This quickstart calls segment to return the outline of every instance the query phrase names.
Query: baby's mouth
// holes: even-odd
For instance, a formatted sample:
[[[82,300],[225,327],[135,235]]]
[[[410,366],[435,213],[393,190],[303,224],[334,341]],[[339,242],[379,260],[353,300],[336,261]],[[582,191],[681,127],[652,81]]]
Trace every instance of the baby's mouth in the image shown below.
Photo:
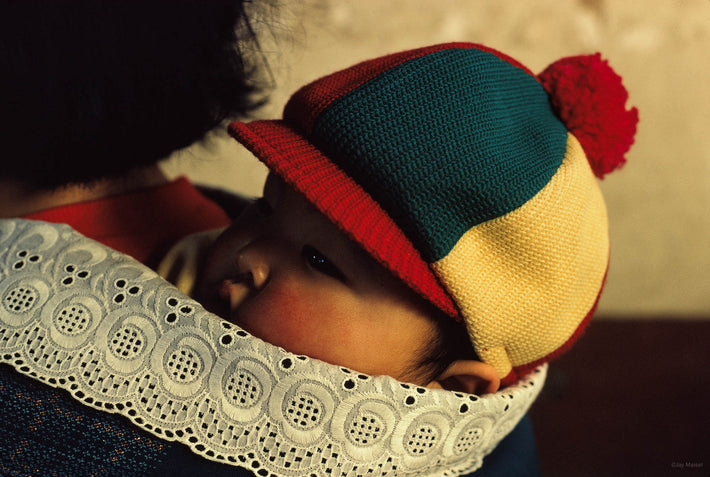
[[[252,290],[250,285],[252,281],[250,273],[240,273],[234,277],[225,279],[221,283],[218,290],[218,295],[221,300],[227,304],[230,312],[230,314],[234,313],[238,308],[247,298]]]

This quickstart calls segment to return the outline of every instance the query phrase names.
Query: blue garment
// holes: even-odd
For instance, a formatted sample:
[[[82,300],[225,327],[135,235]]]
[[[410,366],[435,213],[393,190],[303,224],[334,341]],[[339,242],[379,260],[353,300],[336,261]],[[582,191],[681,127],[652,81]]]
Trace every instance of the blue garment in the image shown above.
[[[91,408],[77,401],[67,393],[25,376],[6,365],[0,365],[0,418],[2,438],[0,438],[0,475],[8,477],[40,477],[52,475],[78,477],[90,475],[113,476],[139,476],[150,475],[163,460],[173,445],[139,429],[125,418]]]
[[[255,475],[252,471],[208,460],[194,453],[184,445],[163,440],[137,427],[124,417],[91,408],[77,401],[66,393],[23,375],[6,365],[0,365],[0,418],[2,437],[0,441],[0,475],[11,477],[65,476],[78,477],[88,475],[117,476],[161,476],[182,477],[204,475],[215,477],[246,477]],[[484,461],[484,467],[470,476],[477,477],[510,476],[539,477],[539,466],[530,419],[527,415]]]

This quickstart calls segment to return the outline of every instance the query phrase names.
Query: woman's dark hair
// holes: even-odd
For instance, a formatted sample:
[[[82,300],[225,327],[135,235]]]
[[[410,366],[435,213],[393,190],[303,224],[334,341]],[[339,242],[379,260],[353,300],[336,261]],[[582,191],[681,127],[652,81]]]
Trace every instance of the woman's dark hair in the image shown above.
[[[1,0],[0,7],[0,140],[3,155],[0,178],[18,181],[40,189],[122,175],[135,168],[155,163],[172,152],[197,140],[228,117],[244,117],[258,106],[263,97],[263,61],[249,15],[260,2],[213,0]]]

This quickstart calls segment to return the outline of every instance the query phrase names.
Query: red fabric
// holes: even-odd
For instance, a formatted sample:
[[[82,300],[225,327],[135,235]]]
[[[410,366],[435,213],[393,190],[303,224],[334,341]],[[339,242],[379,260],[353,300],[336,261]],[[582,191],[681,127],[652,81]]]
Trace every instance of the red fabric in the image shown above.
[[[448,314],[458,318],[459,313],[451,297],[447,294],[432,271],[416,249],[385,211],[362,188],[301,135],[282,121],[254,121],[247,124],[236,122],[230,125],[230,133],[249,149],[275,173],[281,177],[296,190],[302,194],[335,224],[394,274],[425,298]]]
[[[189,234],[228,225],[230,220],[226,213],[215,203],[206,198],[184,177],[170,183],[133,192],[90,201],[66,205],[29,214],[22,218],[58,223],[66,223],[82,234],[117,250],[125,253],[144,263],[153,264],[178,240]]]
[[[483,45],[471,43],[458,43],[454,42],[435,45],[396,53],[362,62],[353,66],[321,78],[303,87],[292,96],[284,110],[284,119],[301,127],[306,135],[310,134],[317,117],[332,103],[351,91],[387,70],[405,62],[434,52],[449,49],[475,49],[492,54],[518,68],[535,77],[533,73],[522,64],[503,53]]]
[[[585,55],[562,58],[548,66],[539,76],[539,80],[550,96],[552,104],[560,118],[570,132],[578,139],[584,150],[596,176],[601,179],[608,173],[622,166],[626,161],[624,155],[630,148],[634,141],[638,119],[638,110],[634,107],[626,109],[628,94],[622,83],[622,79],[598,53],[594,55]]]

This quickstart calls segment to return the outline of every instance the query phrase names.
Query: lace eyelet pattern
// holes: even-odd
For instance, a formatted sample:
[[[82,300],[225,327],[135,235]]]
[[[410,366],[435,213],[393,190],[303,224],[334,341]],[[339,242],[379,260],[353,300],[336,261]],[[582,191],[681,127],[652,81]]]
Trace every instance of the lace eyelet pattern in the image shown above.
[[[544,384],[546,368],[542,367],[505,392],[479,397],[413,386],[384,376],[370,376],[283,351],[212,315],[140,263],[83,237],[65,225],[11,219],[0,221],[0,360],[35,379],[66,390],[87,406],[124,415],[140,427],[164,439],[182,442],[206,458],[251,469],[260,475],[289,476],[429,475],[454,476],[472,472],[524,415]],[[25,265],[16,267],[19,258]]]

